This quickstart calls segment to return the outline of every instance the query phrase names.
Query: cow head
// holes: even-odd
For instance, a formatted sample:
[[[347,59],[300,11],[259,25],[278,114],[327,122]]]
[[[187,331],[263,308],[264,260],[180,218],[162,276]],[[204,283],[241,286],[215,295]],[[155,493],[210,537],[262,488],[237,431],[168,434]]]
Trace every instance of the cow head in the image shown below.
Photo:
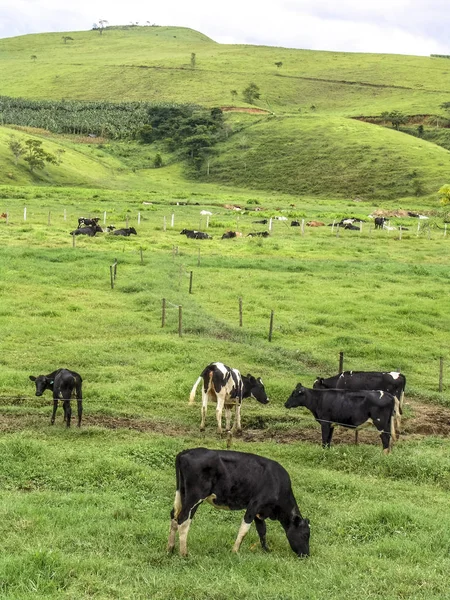
[[[303,518],[299,515],[294,515],[286,529],[286,535],[292,550],[300,557],[304,557],[309,556],[310,552],[309,546],[310,530],[309,520]]]
[[[314,381],[313,388],[314,389],[327,389],[327,387],[323,378],[319,377]]]
[[[299,406],[305,406],[304,401],[305,403],[305,389],[300,382],[296,387],[286,402],[284,406],[287,408],[291,408]]]
[[[129,233],[132,234],[137,235],[137,232],[135,228],[134,227],[130,227],[129,229]]]
[[[255,399],[262,404],[267,404],[269,401],[261,378],[254,378],[251,374],[247,374],[247,376],[243,378],[243,382],[247,392],[249,392],[245,395],[249,395]]]
[[[54,379],[43,375],[37,377],[33,376],[29,376],[30,380],[35,382],[36,390],[36,396],[41,396],[47,388],[53,390]]]

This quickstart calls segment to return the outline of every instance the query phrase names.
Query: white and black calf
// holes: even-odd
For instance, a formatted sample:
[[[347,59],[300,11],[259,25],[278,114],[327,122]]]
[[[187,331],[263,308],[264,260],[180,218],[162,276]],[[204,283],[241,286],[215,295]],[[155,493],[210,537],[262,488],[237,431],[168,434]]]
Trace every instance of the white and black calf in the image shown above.
[[[170,553],[174,550],[177,530],[179,535],[180,555],[187,556],[187,537],[191,522],[200,504],[205,501],[217,508],[233,510],[246,510],[233,549],[237,553],[243,540],[254,520],[263,550],[267,551],[265,519],[278,520],[284,529],[291,548],[300,557],[309,555],[310,528],[308,519],[302,517],[293,493],[289,473],[277,462],[254,454],[223,450],[211,450],[203,448],[194,448],[179,453],[176,458],[176,490],[167,549]]]
[[[304,387],[299,383],[285,403],[285,408],[291,408],[303,406],[309,409],[321,426],[323,447],[330,447],[335,424],[354,429],[371,423],[379,430],[384,452],[389,453],[391,440],[396,441],[395,426],[396,405],[397,399],[389,392],[369,390],[353,391],[333,389],[309,389]]]
[[[202,393],[202,406],[200,431],[204,431],[206,418],[208,399],[217,403],[216,413],[218,433],[222,433],[222,414],[225,407],[226,431],[230,430],[232,406],[235,406],[235,422],[233,428],[241,432],[241,407],[243,398],[253,397],[260,403],[265,404],[269,402],[262,380],[249,374],[242,376],[238,370],[230,368],[222,363],[216,362],[208,365],[203,371],[192,388],[189,399],[189,404],[194,404],[195,394],[199,383],[203,380]]]
[[[53,411],[50,424],[54,424],[59,399],[63,400],[64,417],[67,427],[70,427],[71,417],[72,412],[70,402],[72,397],[75,396],[77,400],[78,428],[81,424],[82,414],[82,377],[77,373],[67,369],[59,369],[48,375],[29,376],[29,379],[35,383],[36,389],[36,396],[41,396],[49,388],[53,393]]]
[[[80,229],[82,225],[87,226],[94,226],[98,225],[100,218],[94,217],[96,218],[90,218],[80,217],[82,218],[78,218],[78,229]]]
[[[375,229],[383,229],[385,224],[387,220],[385,217],[375,217],[374,221],[375,227]]]
[[[131,234],[136,235],[137,235],[137,231],[134,227],[130,227],[128,228],[116,229],[111,232],[111,235],[121,236],[125,236],[127,237],[131,235]]]

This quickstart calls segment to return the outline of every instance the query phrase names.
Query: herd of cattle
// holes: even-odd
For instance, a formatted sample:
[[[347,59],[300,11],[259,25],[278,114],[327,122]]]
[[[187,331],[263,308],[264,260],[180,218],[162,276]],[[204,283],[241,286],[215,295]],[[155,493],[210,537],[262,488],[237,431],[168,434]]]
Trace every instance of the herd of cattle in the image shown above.
[[[86,235],[93,238],[98,233],[106,232],[118,236],[124,236],[128,237],[132,234],[137,235],[136,229],[133,227],[118,229],[116,229],[114,225],[110,225],[103,228],[98,224],[100,219],[98,217],[93,218],[79,217],[77,229],[70,232],[71,236]]]
[[[291,548],[299,557],[309,556],[310,525],[308,519],[302,517],[292,490],[289,474],[278,462],[258,455],[228,450],[212,450],[205,448],[194,448],[180,452],[175,459],[176,489],[174,503],[170,518],[170,528],[167,550],[173,553],[177,532],[179,537],[179,551],[182,556],[187,556],[187,538],[191,522],[200,504],[206,501],[216,508],[245,511],[233,549],[236,553],[254,521],[263,551],[268,551],[265,519],[277,520],[282,525]],[[388,453],[399,431],[406,381],[405,376],[398,372],[368,372],[346,371],[329,378],[317,378],[311,390],[298,383],[284,405],[288,409],[300,406],[306,407],[322,427],[322,447],[330,447],[335,425],[356,429],[370,423],[379,430],[384,452]],[[222,415],[225,408],[225,425],[228,432],[241,430],[241,406],[244,398],[254,398],[263,405],[269,402],[263,381],[249,374],[244,375],[220,362],[213,362],[205,368],[195,382],[189,395],[189,404],[193,404],[198,386],[202,382],[201,432],[205,429],[208,400],[216,403],[217,432],[222,433]],[[59,369],[47,375],[29,376],[36,386],[36,396],[41,396],[47,388],[53,392],[53,410],[50,424],[54,424],[58,401],[62,398],[66,425],[71,426],[71,397],[76,396],[78,411],[78,427],[82,418],[82,378],[78,373],[65,369]],[[234,425],[231,430],[231,415],[233,407],[235,411]]]

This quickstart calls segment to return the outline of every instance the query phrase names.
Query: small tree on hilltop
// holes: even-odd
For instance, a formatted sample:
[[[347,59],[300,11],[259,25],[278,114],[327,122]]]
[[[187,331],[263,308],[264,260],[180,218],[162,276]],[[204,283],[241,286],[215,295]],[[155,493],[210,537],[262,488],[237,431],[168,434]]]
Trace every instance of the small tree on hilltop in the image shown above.
[[[29,139],[25,141],[26,154],[24,159],[28,164],[31,172],[34,172],[35,169],[43,169],[45,165],[45,162],[52,164],[57,164],[57,158],[52,154],[45,151],[42,147],[42,141],[33,139]]]
[[[250,104],[254,104],[255,100],[259,99],[261,94],[260,93],[259,88],[256,84],[252,82],[243,90],[243,96],[245,101]]]
[[[73,41],[73,38],[70,36],[62,36],[62,39],[65,45],[67,42],[68,41]]]
[[[24,154],[25,150],[25,148],[22,142],[15,137],[16,136],[11,135],[8,144],[8,148],[10,149],[14,156],[15,160],[15,165],[17,166],[19,158]]]
[[[196,55],[193,51],[191,54],[190,64],[192,69],[195,69],[196,65]]]
[[[274,63],[277,68],[281,68],[283,64],[283,62],[282,61],[278,61]]]
[[[163,166],[163,161],[160,153],[157,153],[154,158],[153,161],[153,165],[155,168],[159,168]]]
[[[396,130],[399,130],[400,125],[405,124],[408,120],[406,116],[399,111],[395,110],[390,112],[385,111],[381,115],[382,118],[387,121],[390,121],[393,126],[394,126]]]

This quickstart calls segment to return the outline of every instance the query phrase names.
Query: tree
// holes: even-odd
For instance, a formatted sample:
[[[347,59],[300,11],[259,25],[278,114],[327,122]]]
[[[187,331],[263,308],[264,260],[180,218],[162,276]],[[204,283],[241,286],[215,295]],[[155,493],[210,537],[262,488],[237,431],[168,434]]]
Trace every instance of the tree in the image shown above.
[[[67,42],[68,41],[73,41],[73,38],[69,36],[62,36],[62,39],[65,45]]]
[[[153,165],[155,168],[159,168],[163,166],[163,161],[160,153],[158,151],[155,156],[153,160]]]
[[[407,122],[407,116],[396,110],[389,112],[386,111],[381,114],[381,117],[385,120],[390,121],[393,126],[394,126],[396,130],[399,130],[400,125]]]
[[[99,19],[98,24],[99,22],[99,32],[101,36],[102,34],[104,29],[108,23],[108,21],[104,19]]]
[[[245,101],[250,104],[254,104],[254,101],[260,98],[260,95],[259,88],[256,84],[252,82],[243,90],[243,96]]]
[[[190,64],[192,69],[195,69],[196,65],[196,55],[193,51],[191,54]]]
[[[35,169],[43,169],[45,165],[45,162],[52,164],[57,164],[57,160],[54,155],[45,151],[42,147],[42,141],[33,139],[29,139],[25,141],[25,155],[24,159],[28,164],[31,172],[34,172]]]
[[[421,123],[417,128],[417,131],[418,137],[422,138],[424,134],[424,127]]]
[[[8,144],[8,148],[10,149],[13,154],[15,158],[15,165],[17,166],[19,158],[20,158],[25,151],[25,148],[22,142],[15,137],[16,136],[11,135]]]
[[[282,61],[278,61],[274,63],[277,68],[282,68],[280,67],[284,64],[283,63]]]
[[[439,199],[441,204],[444,205],[450,204],[450,184],[446,184],[440,188],[438,192]]]

